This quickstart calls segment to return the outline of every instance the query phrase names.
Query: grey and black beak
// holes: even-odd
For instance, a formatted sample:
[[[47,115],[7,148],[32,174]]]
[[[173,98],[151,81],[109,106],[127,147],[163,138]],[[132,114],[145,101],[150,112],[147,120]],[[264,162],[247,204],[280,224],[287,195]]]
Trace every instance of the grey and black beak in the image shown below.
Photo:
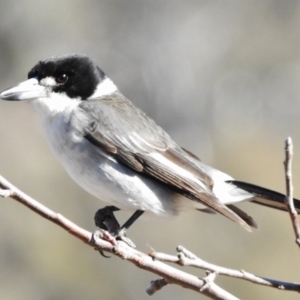
[[[17,101],[27,100],[31,100],[44,97],[46,96],[46,90],[44,86],[40,85],[38,80],[35,78],[31,78],[21,83],[2,92],[1,91],[0,97],[2,100]]]

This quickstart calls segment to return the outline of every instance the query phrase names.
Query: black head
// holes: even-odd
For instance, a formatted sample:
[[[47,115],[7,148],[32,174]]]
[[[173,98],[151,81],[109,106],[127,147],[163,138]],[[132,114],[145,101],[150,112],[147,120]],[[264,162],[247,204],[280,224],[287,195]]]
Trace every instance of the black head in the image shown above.
[[[77,98],[86,99],[92,95],[96,89],[97,85],[106,77],[103,71],[88,57],[84,55],[68,55],[64,56],[59,56],[41,61],[31,69],[28,75],[28,79],[35,78],[42,83],[43,79],[52,78],[53,80],[53,91],[56,92],[66,93],[71,98]]]

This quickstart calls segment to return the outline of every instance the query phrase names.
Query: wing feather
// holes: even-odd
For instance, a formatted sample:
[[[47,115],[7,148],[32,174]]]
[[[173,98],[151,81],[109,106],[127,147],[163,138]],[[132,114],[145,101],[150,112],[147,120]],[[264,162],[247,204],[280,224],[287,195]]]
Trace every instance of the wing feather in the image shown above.
[[[185,196],[194,201],[199,202],[216,211],[242,226],[251,232],[251,227],[234,212],[216,198],[212,190],[213,186],[213,180],[201,167],[201,163],[196,156],[192,155],[186,150],[181,148],[157,125],[141,111],[137,108],[128,100],[120,94],[118,100],[107,97],[96,100],[84,101],[81,105],[81,113],[89,115],[85,120],[89,120],[83,133],[84,137],[94,145],[111,154],[118,161],[124,165],[167,186],[176,192]],[[93,101],[93,105],[91,106],[89,101]],[[95,104],[99,105],[95,111]],[[76,114],[74,118],[76,121]]]

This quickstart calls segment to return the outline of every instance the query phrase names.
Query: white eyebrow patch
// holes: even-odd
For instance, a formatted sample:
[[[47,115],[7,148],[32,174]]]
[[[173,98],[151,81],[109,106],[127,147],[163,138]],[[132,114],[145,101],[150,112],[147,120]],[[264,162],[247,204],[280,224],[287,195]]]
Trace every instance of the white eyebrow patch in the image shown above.
[[[53,77],[46,77],[40,80],[40,84],[46,87],[53,87],[58,85],[58,84]]]

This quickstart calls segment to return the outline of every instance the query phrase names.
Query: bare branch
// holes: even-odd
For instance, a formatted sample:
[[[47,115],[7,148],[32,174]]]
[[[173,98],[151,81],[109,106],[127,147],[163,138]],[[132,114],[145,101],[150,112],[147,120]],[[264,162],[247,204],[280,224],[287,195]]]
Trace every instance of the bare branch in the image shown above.
[[[197,257],[197,256],[181,246],[177,246],[177,256],[173,256],[168,254],[153,252],[149,254],[155,259],[161,261],[175,263],[179,265],[186,266],[190,266],[206,270],[214,273],[215,274],[228,276],[245,280],[257,284],[275,288],[282,290],[286,290],[300,292],[300,283],[293,283],[271,279],[269,278],[258,276],[242,270],[237,270],[221,267],[207,262]]]
[[[122,241],[116,241],[108,232],[100,231],[93,234],[78,226],[60,214],[56,213],[32,198],[24,193],[14,186],[0,175],[0,196],[5,197],[10,197],[24,205],[44,218],[52,222],[61,227],[85,243],[93,247],[98,251],[98,250],[109,252],[121,258],[129,261],[138,267],[163,277],[166,283],[172,284],[176,284],[203,294],[212,299],[223,300],[239,300],[237,298],[215,284],[212,280],[200,279],[196,276],[187,273],[155,260],[150,256],[130,247]],[[160,288],[158,288],[158,284],[152,284],[153,288],[149,288],[150,293],[163,287],[164,285],[160,281]]]
[[[292,173],[292,167],[293,145],[292,140],[289,136],[285,142],[285,158],[284,165],[285,169],[286,187],[286,201],[289,213],[292,223],[294,231],[296,238],[296,242],[300,248],[300,230],[297,211],[295,210],[293,198],[293,194]]]
[[[56,224],[63,228],[69,232],[73,235],[81,239],[84,243],[89,243],[91,239],[91,233],[81,228],[67,219],[61,215],[52,211],[48,208],[32,198],[14,186],[4,178],[0,175],[0,188],[3,190],[0,190],[0,196],[5,197],[10,197],[19,202],[38,214]]]

